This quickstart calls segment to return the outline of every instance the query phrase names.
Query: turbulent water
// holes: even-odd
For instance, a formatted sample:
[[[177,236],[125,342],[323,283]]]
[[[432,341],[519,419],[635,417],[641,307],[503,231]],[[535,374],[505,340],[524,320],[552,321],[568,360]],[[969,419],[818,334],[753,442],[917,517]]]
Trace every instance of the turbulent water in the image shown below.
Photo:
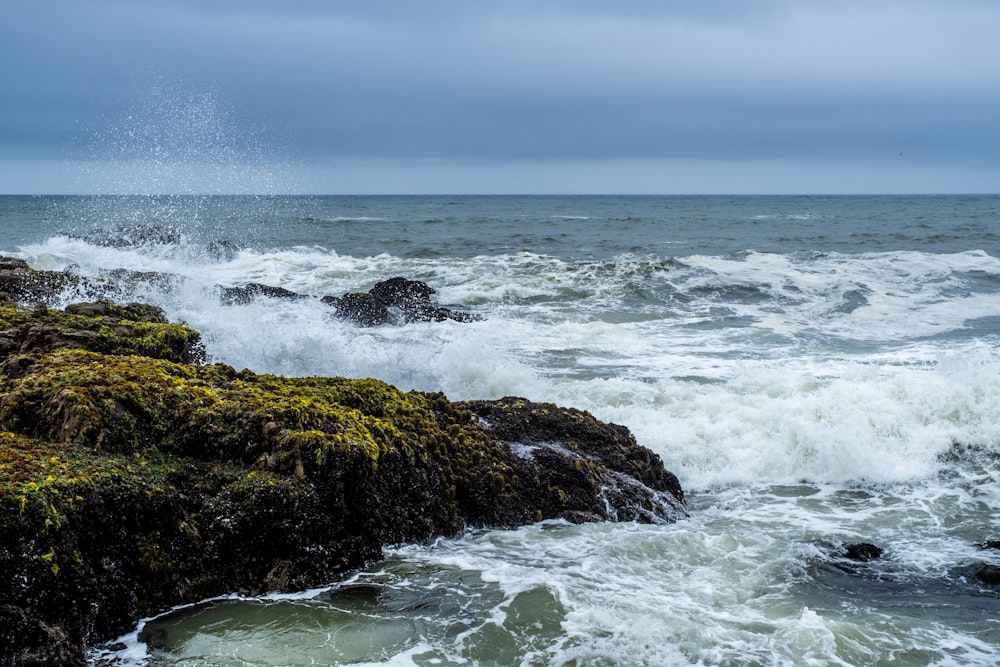
[[[115,267],[176,276],[122,287],[121,299],[151,301],[202,332],[212,360],[284,375],[374,376],[406,389],[441,390],[454,400],[517,395],[589,410],[598,418],[627,426],[679,476],[689,499],[691,518],[669,525],[547,523],[512,531],[472,531],[458,539],[389,549],[385,560],[320,590],[266,598],[213,600],[148,621],[95,658],[125,665],[991,665],[1000,663],[1000,591],[973,576],[982,563],[1000,563],[1000,552],[976,546],[1000,534],[1000,197],[188,197],[0,197],[0,253],[26,258],[32,266],[98,276]],[[260,299],[244,305],[220,305],[219,288],[260,282],[319,297],[368,290],[375,282],[399,275],[427,282],[440,303],[470,309],[483,319],[363,329],[337,320],[319,300]],[[135,226],[161,226],[169,243],[111,244]],[[865,541],[884,548],[883,557],[863,564],[842,559],[843,544]]]

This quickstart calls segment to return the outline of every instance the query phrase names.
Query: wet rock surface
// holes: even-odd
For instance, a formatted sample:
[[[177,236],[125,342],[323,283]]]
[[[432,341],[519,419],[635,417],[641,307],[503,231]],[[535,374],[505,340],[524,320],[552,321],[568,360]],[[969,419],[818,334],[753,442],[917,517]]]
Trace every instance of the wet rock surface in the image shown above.
[[[88,233],[78,237],[90,244],[108,247],[137,247],[157,245],[171,245],[181,243],[183,236],[181,232],[177,227],[166,225],[130,224],[122,224],[109,227],[96,228]]]
[[[0,303],[0,545],[0,665],[83,664],[83,648],[127,632],[141,617],[228,592],[293,591],[329,582],[345,571],[382,557],[382,546],[460,533],[467,525],[513,527],[542,519],[672,521],[684,515],[683,491],[655,454],[639,446],[625,427],[603,424],[585,412],[517,399],[455,403],[438,393],[403,392],[380,381],[339,378],[283,378],[204,362],[198,332],[166,321],[160,308],[95,300],[59,309]],[[394,282],[418,302],[430,294]]]
[[[438,305],[431,300],[431,295],[435,294],[435,290],[422,282],[399,277],[395,277],[378,283],[366,293],[353,293],[338,297],[323,297],[323,302],[334,307],[338,317],[349,320],[363,326],[451,320],[462,322],[472,321],[479,318],[467,312]]]
[[[844,557],[851,560],[861,562],[867,562],[875,560],[882,556],[883,550],[879,547],[871,543],[864,542],[854,543],[844,545],[845,552]]]
[[[258,283],[251,283],[244,286],[227,288],[222,288],[220,297],[222,302],[228,305],[249,303],[257,297],[286,298],[292,299],[307,298],[284,288],[274,287]]]
[[[0,301],[27,303],[38,302],[51,302],[65,290],[77,287],[84,281],[78,277],[66,272],[42,271],[31,269],[25,260],[7,257],[0,257]]]
[[[669,522],[686,515],[683,491],[676,477],[664,468],[661,460],[655,453],[638,445],[630,431],[623,426],[601,422],[586,412],[547,403],[538,403],[514,396],[494,401],[469,401],[460,405],[475,414],[484,430],[507,447],[513,455],[522,497],[533,501],[526,509],[538,519],[560,517],[578,521],[609,520],[628,520],[646,522]]]
[[[992,586],[996,586],[1000,585],[1000,566],[988,564],[984,564],[979,567],[975,574],[976,577],[983,582]]]

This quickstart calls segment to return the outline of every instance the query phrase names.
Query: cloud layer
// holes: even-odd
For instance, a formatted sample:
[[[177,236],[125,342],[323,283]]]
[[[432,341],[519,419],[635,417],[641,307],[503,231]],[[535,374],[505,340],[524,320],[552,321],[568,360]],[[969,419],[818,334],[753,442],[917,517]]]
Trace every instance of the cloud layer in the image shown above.
[[[605,172],[609,183],[625,180],[618,168],[682,169],[715,164],[724,173],[759,173],[762,164],[792,180],[758,186],[768,191],[809,190],[808,182],[794,183],[795,165],[813,165],[815,178],[832,169],[884,174],[885,187],[906,187],[906,174],[924,174],[911,187],[954,191],[965,181],[976,191],[1000,174],[1000,45],[1000,6],[993,2],[745,0],[606,3],[590,1],[475,3],[435,0],[424,2],[151,2],[45,0],[0,8],[0,57],[8,64],[0,94],[0,161],[6,165],[66,161],[253,162],[296,166],[301,174],[336,173],[352,162],[378,185],[376,164],[393,175],[433,163],[444,180],[435,186],[447,192],[447,171],[473,168],[491,181],[521,169]]]

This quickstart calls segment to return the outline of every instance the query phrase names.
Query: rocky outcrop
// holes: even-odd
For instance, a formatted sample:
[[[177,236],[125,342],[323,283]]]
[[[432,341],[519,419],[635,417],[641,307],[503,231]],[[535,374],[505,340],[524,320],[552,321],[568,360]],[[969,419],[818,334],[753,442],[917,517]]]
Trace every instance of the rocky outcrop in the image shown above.
[[[430,297],[436,292],[423,282],[410,280],[400,277],[395,277],[378,283],[366,293],[353,293],[340,297],[327,296],[322,298],[323,303],[334,306],[337,316],[363,326],[451,320],[463,322],[479,319],[470,313],[440,306],[432,302]]]
[[[58,309],[0,304],[0,545],[0,664],[83,664],[83,647],[118,636],[144,617],[177,605],[236,590],[251,593],[300,589],[329,582],[346,570],[380,557],[383,545],[457,534],[467,525],[510,527],[544,519],[672,521],[684,514],[682,489],[655,454],[639,446],[625,428],[600,422],[584,412],[518,399],[454,403],[437,393],[403,392],[380,381],[339,378],[285,378],[203,363],[198,332],[167,322],[157,307],[95,302]]]
[[[81,349],[112,355],[134,355],[157,358],[179,363],[199,363],[206,359],[199,333],[184,326],[168,323],[161,309],[145,304],[120,305],[106,302],[72,304],[62,311],[39,305],[28,310],[0,302],[0,372],[10,376],[19,375],[17,368],[44,354],[66,349]]]
[[[0,257],[0,300],[27,303],[55,304],[67,294],[84,295],[90,298],[114,300],[122,295],[145,289],[167,292],[175,291],[185,279],[178,275],[117,269],[108,271],[100,278],[81,277],[69,272],[34,270],[22,259]],[[450,320],[468,323],[481,318],[460,308],[441,306],[430,299],[437,292],[425,283],[400,277],[394,277],[376,284],[367,292],[351,293],[341,296],[323,296],[319,300],[332,308],[337,317],[364,327]],[[305,299],[314,298],[282,287],[250,282],[246,285],[219,288],[220,301],[227,305],[246,304],[260,297],[286,299]]]
[[[7,257],[0,257],[0,301],[28,303],[39,302],[52,302],[65,290],[79,287],[82,281],[79,277],[65,272],[45,271],[32,270],[24,260]]]
[[[977,568],[974,574],[981,581],[992,586],[996,586],[1000,585],[1000,566],[992,563],[980,563]],[[979,549],[988,550],[1000,550],[1000,540],[988,540],[977,545]]]
[[[488,434],[505,445],[517,458],[519,497],[531,500],[529,510],[536,512],[536,518],[561,517],[573,521],[622,520],[652,522],[673,520],[685,514],[682,489],[676,477],[665,468],[657,455],[637,443],[628,428],[598,421],[589,413],[548,403],[535,403],[522,398],[508,397],[500,400],[464,402],[461,406],[471,411]]]

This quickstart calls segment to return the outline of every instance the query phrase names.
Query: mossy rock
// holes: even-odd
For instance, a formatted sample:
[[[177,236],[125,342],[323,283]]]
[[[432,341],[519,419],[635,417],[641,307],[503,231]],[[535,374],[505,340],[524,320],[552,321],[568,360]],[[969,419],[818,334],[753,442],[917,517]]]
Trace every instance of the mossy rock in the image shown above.
[[[681,514],[682,493],[654,454],[638,446],[625,428],[603,424],[586,413],[516,399],[458,404],[437,393],[403,392],[379,380],[317,377],[287,378],[201,362],[198,332],[167,322],[156,307],[98,302],[71,306],[64,311],[0,304],[0,545],[0,647],[0,666],[44,661],[81,665],[84,647],[124,633],[139,619],[176,605],[238,590],[250,593],[301,589],[330,582],[346,570],[380,557],[384,545],[455,535],[467,525],[512,527],[544,518],[670,520]],[[530,457],[511,445],[515,440],[533,446]]]
[[[0,302],[0,361],[3,365],[2,372],[10,374],[18,363],[23,363],[18,355],[42,353],[62,349],[82,349],[107,354],[132,354],[184,363],[197,363],[204,360],[205,354],[199,333],[183,325],[168,323],[161,308],[145,304],[120,305],[107,302],[80,303],[68,306],[65,310],[53,309],[40,304],[30,309]]]

